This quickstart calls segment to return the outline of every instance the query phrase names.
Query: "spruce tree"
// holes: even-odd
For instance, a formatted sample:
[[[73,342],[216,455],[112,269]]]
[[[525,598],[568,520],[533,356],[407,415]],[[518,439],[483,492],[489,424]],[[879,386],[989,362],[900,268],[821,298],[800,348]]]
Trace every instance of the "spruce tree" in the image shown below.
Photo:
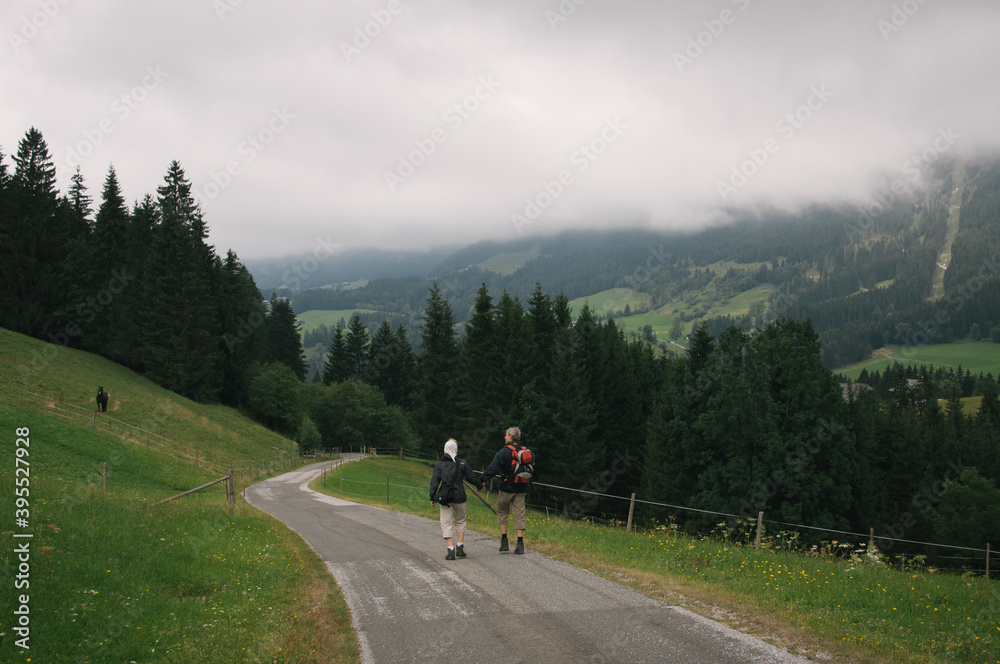
[[[0,149],[0,219],[3,216],[5,208],[6,192],[10,177],[8,171],[8,167],[5,161],[5,156],[1,146]]]
[[[504,291],[497,305],[496,322],[496,342],[501,361],[500,369],[494,382],[498,401],[496,408],[508,414],[516,420],[517,410],[523,388],[531,379],[528,361],[530,352],[529,333],[525,323],[525,312],[517,298]]]
[[[570,349],[554,363],[549,400],[552,418],[551,445],[544,453],[547,483],[582,489],[594,490],[595,471],[600,468],[596,461],[604,457],[600,444],[592,436],[597,424],[597,416],[595,406],[590,394],[583,366],[576,354]],[[568,505],[564,503],[564,511],[570,511]],[[565,336],[569,331],[562,331]]]
[[[129,271],[131,242],[129,213],[113,165],[108,170],[102,193],[102,200],[94,221],[94,229],[89,242],[90,269],[86,281],[92,292],[107,295],[96,299],[89,309],[93,319],[86,325],[84,333],[84,346],[118,363],[129,364],[137,338],[129,322],[136,313],[127,306],[129,302],[122,297],[127,291],[141,288],[135,274]]]
[[[265,359],[267,338],[265,326],[266,311],[262,296],[249,271],[239,260],[235,252],[230,250],[219,267],[220,281],[217,304],[221,332],[220,347],[223,359],[221,400],[226,404],[237,405],[245,401],[253,364]]]
[[[51,341],[65,345],[70,341],[64,330],[49,330],[52,323],[52,313],[60,308],[64,284],[58,267],[65,257],[66,238],[61,236],[56,217],[58,202],[54,167],[45,141],[40,132],[32,126],[20,142],[14,158],[15,171],[4,189],[4,213],[0,233],[4,240],[0,245],[0,306],[4,319],[0,323],[12,330],[40,338],[49,331]]]
[[[346,351],[352,377],[363,382],[369,382],[369,355],[370,335],[369,331],[362,321],[359,312],[354,312],[350,319],[345,340]]]
[[[170,163],[163,185],[157,188],[160,223],[154,230],[150,278],[146,284],[147,311],[146,336],[143,357],[144,365],[150,378],[164,386],[196,400],[210,400],[217,396],[222,380],[222,360],[219,349],[218,314],[212,288],[214,253],[205,242],[207,231],[199,208],[191,194],[191,186],[178,162]]]
[[[413,372],[414,360],[412,349],[406,337],[405,328],[401,325],[393,332],[388,320],[383,320],[371,341],[369,351],[369,366],[373,384],[381,390],[388,405],[408,408],[410,387]]]
[[[279,298],[276,293],[272,293],[267,312],[265,325],[266,329],[267,349],[266,358],[268,362],[281,362],[290,368],[300,380],[305,380],[307,368],[297,321],[291,304],[287,299]]]
[[[405,326],[400,325],[395,329],[394,359],[389,373],[390,378],[385,395],[387,404],[391,406],[397,406],[403,409],[409,409],[412,405],[412,387],[415,379],[416,361],[412,346],[408,339]]]
[[[350,378],[350,364],[347,353],[344,331],[339,321],[335,327],[329,351],[325,362],[323,374],[323,383],[327,385],[340,383]]]
[[[462,348],[461,388],[464,400],[468,405],[468,419],[464,424],[461,439],[464,448],[473,453],[466,455],[473,463],[488,461],[490,452],[479,448],[485,441],[485,430],[499,426],[494,420],[498,409],[503,410],[500,403],[501,397],[498,388],[503,368],[503,362],[497,343],[496,311],[492,299],[484,282],[480,288],[473,306],[473,312],[466,324]]]
[[[553,311],[551,298],[542,291],[540,283],[536,282],[534,291],[531,298],[528,302],[529,307],[526,316],[530,337],[530,362],[528,370],[543,391],[548,392],[548,383],[551,370],[557,325],[556,317]]]
[[[850,484],[857,472],[854,442],[847,429],[847,410],[840,387],[830,371],[822,363],[819,339],[809,320],[799,321],[786,317],[773,323],[753,337],[750,350],[757,359],[757,366],[751,366],[748,375],[760,377],[761,389],[767,389],[770,408],[752,407],[766,416],[766,420],[757,419],[760,429],[774,434],[762,438],[760,457],[769,473],[781,472],[783,480],[775,491],[776,517],[784,521],[824,527],[842,528],[849,525],[846,518],[851,506]],[[749,382],[749,392],[757,392]]]
[[[387,387],[394,358],[395,337],[391,325],[387,319],[383,319],[372,336],[369,344],[367,362],[369,378],[368,382],[377,387],[385,395],[387,391]]]
[[[461,411],[459,400],[459,345],[456,337],[454,316],[450,305],[442,296],[436,281],[431,286],[423,316],[424,322],[421,331],[421,354],[417,357],[414,396],[414,409],[413,418],[425,452],[435,453],[445,441],[455,436],[460,425]]]
[[[146,346],[137,340],[143,340],[149,331],[149,323],[152,318],[151,310],[153,301],[146,297],[147,290],[146,285],[155,278],[153,252],[155,232],[160,220],[159,210],[151,194],[146,194],[141,200],[136,202],[131,212],[128,233],[126,269],[129,276],[134,276],[134,280],[121,296],[126,308],[134,313],[124,325],[133,341],[124,364],[137,371],[144,371],[143,356]]]
[[[72,209],[78,220],[85,224],[90,225],[90,216],[92,212],[91,206],[92,200],[86,189],[85,182],[80,170],[78,165],[71,179],[71,184],[67,193],[67,197],[71,205]]]
[[[72,178],[68,195],[59,200],[56,213],[57,225],[63,229],[63,236],[66,240],[65,257],[60,264],[51,268],[60,273],[64,291],[60,308],[54,312],[53,320],[56,330],[74,347],[85,346],[84,337],[88,330],[90,318],[97,306],[95,299],[108,299],[109,293],[94,288],[89,276],[91,267],[90,236],[92,230],[90,198],[78,167]]]
[[[715,345],[715,341],[708,329],[706,322],[703,321],[695,327],[690,337],[690,344],[686,355],[689,374],[697,380]]]

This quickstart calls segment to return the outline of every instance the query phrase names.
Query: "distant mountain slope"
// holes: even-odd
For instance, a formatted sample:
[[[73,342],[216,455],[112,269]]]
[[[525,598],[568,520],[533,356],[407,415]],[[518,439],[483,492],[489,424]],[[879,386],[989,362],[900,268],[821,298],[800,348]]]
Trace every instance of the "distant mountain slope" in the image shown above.
[[[794,214],[772,211],[749,215],[731,224],[689,233],[644,230],[578,231],[506,242],[481,242],[450,254],[436,267],[423,275],[374,280],[356,291],[308,290],[294,296],[295,310],[364,308],[401,313],[415,333],[432,279],[437,281],[460,323],[469,316],[478,289],[484,282],[495,298],[505,290],[526,301],[539,283],[548,294],[564,293],[571,299],[587,298],[612,289],[627,289],[644,295],[641,327],[609,308],[627,330],[638,332],[649,323],[659,335],[679,318],[682,337],[701,319],[716,333],[733,323],[751,329],[783,315],[811,319],[823,342],[823,359],[831,368],[859,361],[886,344],[915,347],[963,338],[1000,338],[1000,159],[938,165],[938,179],[923,192],[907,196],[879,194],[862,207],[839,205],[814,206]]]
[[[304,289],[326,287],[338,287],[363,279],[379,279],[429,274],[445,259],[453,254],[455,247],[442,247],[420,252],[390,251],[375,249],[356,249],[333,253],[324,246],[318,244],[314,252],[301,255],[272,258],[248,259],[244,261],[262,292],[267,296],[273,291],[289,295]]]

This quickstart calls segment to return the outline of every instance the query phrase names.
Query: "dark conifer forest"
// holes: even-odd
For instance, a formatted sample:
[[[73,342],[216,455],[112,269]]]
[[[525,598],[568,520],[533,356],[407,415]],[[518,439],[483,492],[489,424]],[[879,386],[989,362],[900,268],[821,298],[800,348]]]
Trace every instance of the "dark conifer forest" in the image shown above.
[[[930,302],[933,268],[950,212],[940,200],[891,204],[868,227],[859,227],[856,211],[819,209],[766,224],[749,219],[721,229],[651,241],[665,250],[650,266],[651,234],[638,231],[602,254],[602,236],[584,235],[559,240],[573,245],[499,280],[469,266],[494,249],[474,246],[451,257],[436,279],[413,277],[377,280],[356,291],[310,290],[289,299],[261,290],[233,250],[221,256],[207,243],[208,229],[180,162],[171,162],[155,192],[127,203],[112,166],[95,197],[77,172],[66,195],[57,191],[53,162],[40,131],[29,129],[10,160],[0,151],[0,326],[52,343],[97,353],[191,399],[228,404],[298,441],[302,450],[376,446],[433,457],[452,436],[476,469],[484,467],[502,443],[504,428],[518,425],[537,456],[540,483],[753,518],[761,511],[777,522],[980,548],[1000,541],[1000,406],[997,378],[959,371],[894,368],[845,385],[829,368],[863,357],[886,343],[933,343],[968,336],[974,325],[985,338],[997,330],[1000,278],[982,270],[1000,255],[1000,165],[975,167],[976,187],[967,187],[942,298]],[[573,313],[569,299],[641,279],[656,305],[682,284],[705,280],[704,264],[722,260],[760,264],[759,270],[735,272],[717,283],[736,292],[755,282],[779,286],[767,308],[747,317],[706,319],[694,328],[686,354],[667,353],[648,339],[625,334],[613,317],[597,317],[588,305]],[[329,348],[322,371],[309,376],[295,310],[364,308],[365,303],[395,315],[356,314],[318,340]],[[537,501],[569,514],[612,515],[618,504],[598,497],[584,505],[542,485],[533,492]],[[685,530],[709,532],[721,517],[685,511],[672,515]],[[960,397],[981,395],[978,413],[965,414]],[[642,509],[640,519],[663,519],[662,511]]]

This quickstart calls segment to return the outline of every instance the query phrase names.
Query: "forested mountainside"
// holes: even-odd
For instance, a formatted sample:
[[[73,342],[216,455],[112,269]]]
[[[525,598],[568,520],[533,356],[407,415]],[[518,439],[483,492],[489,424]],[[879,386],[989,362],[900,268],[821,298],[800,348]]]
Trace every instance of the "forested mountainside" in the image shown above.
[[[986,338],[1000,334],[1000,159],[986,159],[968,163],[939,165],[937,181],[918,195],[899,195],[886,188],[864,206],[815,206],[796,214],[771,212],[693,233],[664,233],[645,230],[564,233],[553,237],[527,238],[514,242],[481,242],[451,254],[431,275],[375,280],[356,290],[311,289],[294,294],[294,310],[363,308],[400,314],[417,326],[429,284],[436,279],[460,322],[470,317],[476,291],[483,282],[493,291],[506,291],[524,300],[539,283],[550,294],[562,293],[572,300],[619,287],[650,294],[648,311],[687,299],[727,299],[766,285],[767,298],[747,314],[704,317],[714,335],[734,323],[748,330],[781,315],[811,319],[822,340],[824,362],[832,368],[862,359],[884,344],[917,345],[946,342],[971,336]],[[520,258],[503,270],[489,269],[492,257]]]

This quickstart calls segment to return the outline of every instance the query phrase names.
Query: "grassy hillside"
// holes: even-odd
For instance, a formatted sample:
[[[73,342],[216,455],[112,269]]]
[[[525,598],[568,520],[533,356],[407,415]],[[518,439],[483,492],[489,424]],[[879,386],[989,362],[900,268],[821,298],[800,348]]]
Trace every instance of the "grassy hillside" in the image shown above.
[[[536,246],[528,250],[513,252],[502,252],[493,256],[477,265],[481,270],[494,272],[503,276],[509,276],[525,265],[529,261],[540,256],[540,246]]]
[[[267,459],[275,473],[280,452],[288,468],[295,445],[222,406],[195,405],[102,358],[0,330],[0,428],[6,439],[1,454],[0,492],[14,511],[15,468],[22,491],[25,523],[5,519],[0,536],[6,543],[29,543],[27,586],[15,591],[12,576],[23,560],[10,544],[2,552],[8,587],[0,596],[0,662],[322,662],[359,660],[349,613],[328,572],[301,539],[274,519],[238,502],[237,511],[230,511],[223,483],[159,506],[156,502],[220,477],[217,465]],[[14,610],[22,604],[20,594],[28,595],[30,650],[18,648]],[[111,394],[110,413],[94,417],[92,400],[97,384],[104,384]],[[154,435],[150,445],[125,423],[140,425]],[[27,429],[27,445],[14,443]],[[107,464],[107,495],[103,488]],[[198,453],[198,465],[188,453]]]
[[[631,310],[638,306],[645,307],[650,303],[650,295],[628,288],[613,288],[584,297],[571,300],[569,304],[574,316],[578,315],[584,304],[588,304],[595,316],[602,316],[624,311],[625,307],[629,306]]]
[[[134,372],[97,356],[33,339],[0,328],[0,391],[7,402],[21,407],[60,415],[72,421],[120,431],[130,431],[138,440],[146,441],[148,431],[149,445],[185,459],[198,459],[219,469],[228,468],[229,463],[295,453],[296,443],[256,424],[232,409],[221,405],[200,404],[181,397],[146,380]],[[94,417],[96,392],[100,384],[111,394],[107,413]]]
[[[743,316],[749,314],[753,306],[763,307],[775,287],[768,285],[758,286],[730,297],[721,297],[712,283],[702,289],[682,292],[673,300],[651,311],[626,316],[614,315],[616,324],[627,333],[641,335],[645,326],[649,324],[660,342],[669,342],[669,333],[677,318],[681,319],[681,338],[671,346],[678,350],[686,346],[685,337],[692,332],[693,326],[702,319],[720,316]],[[575,314],[586,302],[598,316],[624,311],[626,303],[632,309],[649,305],[650,294],[626,288],[615,288],[572,300],[570,304]],[[711,266],[720,271],[730,268],[732,264],[727,263]]]
[[[906,569],[888,567],[862,548],[834,541],[808,551],[796,551],[784,533],[766,537],[760,550],[740,537],[688,537],[665,523],[644,531],[628,533],[622,526],[603,526],[539,511],[529,511],[526,538],[528,548],[564,561],[780,645],[813,660],[863,663],[1000,662],[1000,596],[995,581],[940,573],[914,562]],[[311,487],[339,497],[342,483],[344,498],[386,507],[385,476],[390,476],[390,508],[431,518],[427,528],[436,528],[437,509],[428,505],[426,484],[432,469],[424,464],[381,458],[348,465],[328,476],[326,488],[319,479]],[[473,496],[469,496],[468,529],[497,537],[496,517]],[[493,550],[471,555],[497,555]]]

